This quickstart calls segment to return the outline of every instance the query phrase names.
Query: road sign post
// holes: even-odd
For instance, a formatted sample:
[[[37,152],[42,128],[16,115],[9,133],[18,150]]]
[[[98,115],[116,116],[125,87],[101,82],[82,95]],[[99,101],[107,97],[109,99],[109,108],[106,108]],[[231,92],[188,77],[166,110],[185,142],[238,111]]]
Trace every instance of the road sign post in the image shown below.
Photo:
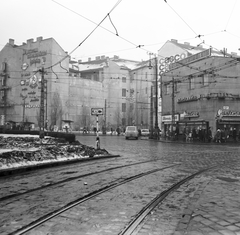
[[[98,128],[98,117],[99,115],[103,115],[103,108],[91,108],[91,115],[95,115],[96,117],[96,126],[97,130],[96,143],[96,149],[100,149],[100,140],[98,130],[99,126]]]

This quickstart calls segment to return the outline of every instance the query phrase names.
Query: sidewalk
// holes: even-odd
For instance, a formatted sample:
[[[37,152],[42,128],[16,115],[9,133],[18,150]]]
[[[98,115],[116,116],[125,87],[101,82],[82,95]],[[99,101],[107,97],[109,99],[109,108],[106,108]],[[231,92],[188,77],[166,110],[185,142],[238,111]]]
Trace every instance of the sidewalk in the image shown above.
[[[183,212],[182,217],[178,224],[174,235],[240,235],[240,177],[236,178],[234,177],[227,177],[215,176],[208,182],[206,182],[198,188],[198,189],[190,200],[188,205]]]
[[[176,140],[171,140],[170,138],[160,137],[160,141],[159,139],[158,141],[166,143],[170,143],[183,144],[187,144],[204,145],[226,145],[239,146],[240,148],[240,141],[235,142],[231,141],[229,141],[221,143],[217,143],[213,141],[209,142],[203,142],[196,140],[192,141],[191,139],[191,141],[187,141],[182,139]]]

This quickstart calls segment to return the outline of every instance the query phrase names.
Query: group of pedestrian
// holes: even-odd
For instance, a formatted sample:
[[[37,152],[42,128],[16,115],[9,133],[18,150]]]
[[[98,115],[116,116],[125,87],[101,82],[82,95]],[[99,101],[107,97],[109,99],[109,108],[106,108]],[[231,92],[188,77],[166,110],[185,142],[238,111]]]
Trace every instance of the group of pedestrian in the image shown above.
[[[237,134],[237,132],[236,128],[232,128],[232,127],[228,130],[227,128],[221,129],[217,129],[217,130],[214,136],[214,142],[219,143],[224,143],[228,141],[230,139],[234,140],[233,141],[233,142],[237,142],[238,139],[240,142],[240,128]]]
[[[192,127],[194,128],[187,128],[185,127],[183,131],[183,136],[185,141],[194,141],[207,142],[211,142],[212,140],[212,134],[211,127],[208,127],[208,129],[204,128],[201,126],[197,127],[199,128]]]

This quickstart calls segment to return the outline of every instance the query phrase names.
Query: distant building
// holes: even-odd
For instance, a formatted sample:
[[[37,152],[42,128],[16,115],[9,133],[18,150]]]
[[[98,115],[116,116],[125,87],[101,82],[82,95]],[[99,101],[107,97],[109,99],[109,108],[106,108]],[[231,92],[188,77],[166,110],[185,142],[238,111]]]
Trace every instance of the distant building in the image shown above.
[[[126,125],[133,124],[130,110],[133,102],[135,102],[135,96],[132,92],[131,88],[131,82],[130,71],[137,66],[141,62],[123,59],[122,59],[117,56],[111,58],[103,56],[98,56],[93,60],[90,58],[85,62],[80,61],[70,62],[70,88],[70,93],[74,98],[74,99],[70,97],[71,115],[73,120],[81,126],[87,126],[91,128],[96,125],[96,121],[95,117],[91,117],[90,112],[91,108],[103,108],[103,115],[99,117],[100,119],[99,123],[101,127],[105,127],[107,130],[114,129],[114,130],[118,127],[124,129]]]

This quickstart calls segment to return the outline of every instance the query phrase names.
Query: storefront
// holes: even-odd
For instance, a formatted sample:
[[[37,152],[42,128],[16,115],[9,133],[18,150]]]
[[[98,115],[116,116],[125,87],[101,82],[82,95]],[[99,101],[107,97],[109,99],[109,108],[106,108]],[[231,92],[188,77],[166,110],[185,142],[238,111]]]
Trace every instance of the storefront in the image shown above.
[[[179,114],[175,114],[174,118],[174,122],[172,119],[172,115],[163,115],[162,118],[163,133],[162,134],[167,137],[173,136],[172,135],[171,131],[175,132],[176,130],[176,125],[179,121]]]
[[[222,130],[228,134],[225,135],[229,136],[229,140],[231,140],[233,137],[233,131],[237,133],[237,135],[239,135],[240,129],[240,111],[236,111],[227,109],[220,109],[217,111],[216,118],[216,128]]]

